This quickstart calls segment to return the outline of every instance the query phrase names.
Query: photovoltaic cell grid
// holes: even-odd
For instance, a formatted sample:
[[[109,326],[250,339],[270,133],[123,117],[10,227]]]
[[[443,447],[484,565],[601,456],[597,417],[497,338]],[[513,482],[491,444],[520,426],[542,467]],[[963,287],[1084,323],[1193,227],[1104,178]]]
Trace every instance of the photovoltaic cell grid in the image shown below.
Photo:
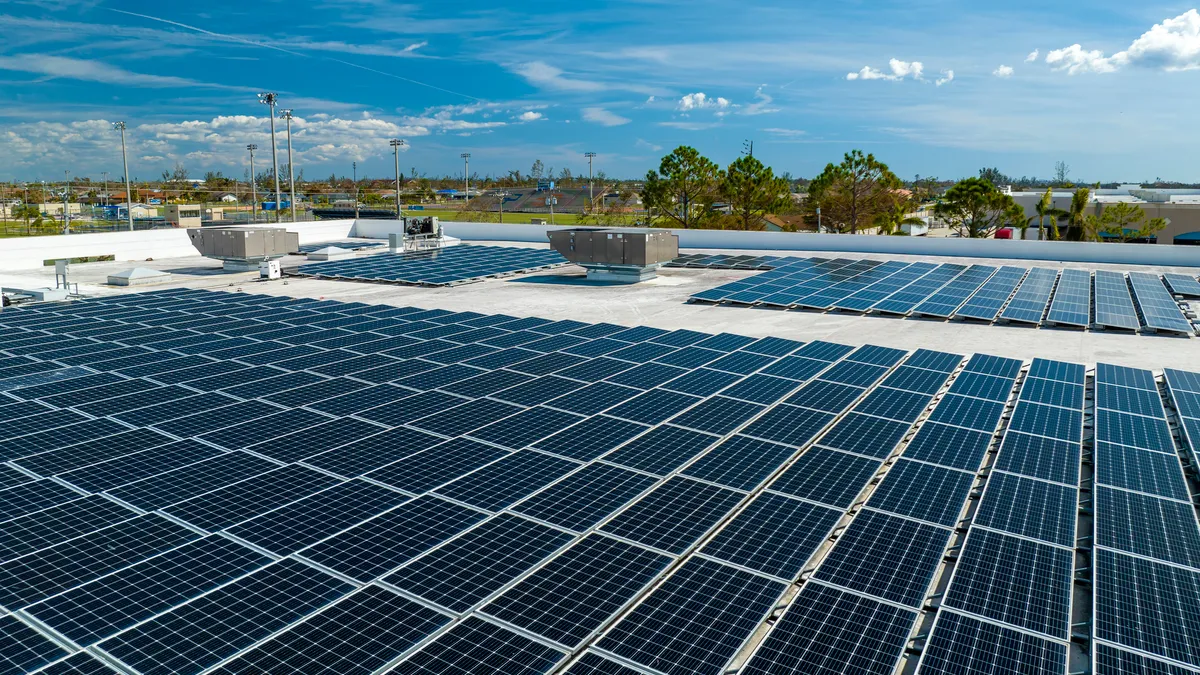
[[[1098,364],[1096,377],[1097,387],[1109,387],[1126,394],[1097,397],[1096,436],[1097,489],[1095,506],[1096,548],[1093,577],[1094,635],[1098,642],[1093,653],[1096,672],[1191,672],[1185,667],[1200,667],[1200,542],[1200,530],[1191,501],[1178,491],[1182,468],[1155,378],[1149,371]],[[1173,405],[1180,411],[1186,440],[1187,391],[1196,388],[1193,374],[1167,369],[1166,380]],[[1161,661],[1124,653],[1123,648],[1161,657]]]
[[[374,255],[347,260],[311,263],[300,266],[295,274],[320,278],[436,286],[453,285],[521,272],[539,271],[568,264],[556,251],[542,249],[460,245],[436,250]]]
[[[315,374],[280,389],[260,386],[242,393],[253,401],[219,394],[225,407],[259,417],[211,429],[205,406],[179,412],[143,396],[121,416],[226,441],[220,448],[147,430],[77,428],[91,418],[14,437],[34,443],[34,454],[12,460],[79,481],[80,493],[14,491],[10,502],[47,506],[9,521],[22,547],[0,562],[0,588],[56,570],[20,593],[0,593],[3,606],[30,608],[64,590],[61,615],[112,622],[99,635],[130,661],[189,671],[185,659],[231,673],[267,663],[298,672],[322,663],[393,662],[411,645],[432,639],[393,672],[547,672],[577,635],[591,635],[621,606],[653,588],[634,624],[614,623],[599,651],[637,662],[672,663],[673,672],[710,672],[744,644],[777,585],[793,579],[908,429],[923,396],[931,398],[961,359],[950,354],[891,350],[744,338],[365,305],[183,291],[5,313],[17,335],[50,326],[59,346],[82,330],[101,337],[156,327],[129,353],[108,360],[97,337],[74,337],[99,358],[75,378],[12,389],[10,405],[73,408],[73,401],[100,401],[135,372],[147,388],[161,387],[159,376],[185,389],[214,370],[170,378],[172,372],[205,364],[269,363],[280,374]],[[336,582],[287,572],[287,595],[270,601],[299,606],[299,614],[281,613],[282,632],[256,649],[248,634],[226,630],[204,645],[155,646],[161,638],[136,636],[108,598],[134,592],[128,605],[153,616],[145,629],[156,637],[236,616],[260,616],[243,589],[278,566],[230,540],[205,538],[154,516],[130,516],[90,490],[106,490],[218,529],[280,555],[312,559],[373,583],[360,593],[342,592]],[[612,386],[684,392],[721,405],[700,414],[696,405],[649,426],[589,410],[566,428],[552,399],[572,393],[554,382],[587,385],[571,378],[582,363],[557,358],[600,340],[638,347],[638,359],[667,357],[685,367]],[[557,525],[581,533],[609,518],[631,552],[694,545],[714,523],[730,519],[665,584],[631,582],[619,557],[600,556],[592,573],[569,566],[535,583],[536,573],[581,545]],[[755,424],[752,409],[728,401],[782,408],[781,400],[834,385],[869,391],[886,378],[879,397],[845,400],[851,414],[827,431],[789,432],[790,447],[727,432]],[[410,608],[377,583],[401,587],[444,607],[441,617],[460,615],[473,597],[522,627],[563,646],[553,649],[470,614],[464,623],[417,622]],[[661,479],[623,467],[618,445],[671,428],[693,435],[664,466]],[[593,586],[602,616],[559,616],[542,603],[579,576],[623,583]],[[504,406],[505,417],[456,421],[454,440],[426,432],[420,418],[459,402]],[[972,468],[960,448],[939,460],[934,452],[937,480],[923,474],[896,494],[941,494]],[[354,635],[358,613],[419,626],[322,652],[337,635]],[[486,371],[535,377],[505,389],[456,387]],[[0,340],[31,364],[63,352],[44,347],[48,331],[37,341]],[[966,371],[1001,378],[1013,369],[1002,359],[976,357]],[[403,365],[399,384],[361,378],[380,364],[382,358]],[[495,517],[429,494],[467,495],[488,509],[509,509]],[[530,445],[561,456],[529,470]],[[294,464],[283,466],[229,448],[249,443],[256,452]],[[634,366],[606,348],[585,359]],[[712,368],[733,378],[677,379]],[[0,490],[39,483],[21,472]],[[507,649],[520,656],[520,665],[494,659]],[[505,545],[515,551],[500,565],[492,553]],[[97,333],[95,316],[121,317]],[[823,466],[837,466],[841,480],[830,485]],[[532,365],[554,361],[564,368],[553,374]],[[805,459],[831,456],[840,463],[807,464]],[[340,474],[341,480],[306,469],[307,464]],[[492,427],[510,416],[529,424]],[[354,478],[364,473],[398,491]],[[531,382],[544,382],[549,395],[537,396]],[[792,457],[820,433],[819,445]],[[183,358],[176,370],[153,366]],[[474,481],[479,493],[452,487]],[[233,549],[208,551],[210,540]],[[713,622],[686,622],[692,612]],[[746,489],[758,495],[738,507]],[[350,390],[327,381],[360,383]]]
[[[1171,296],[1171,292],[1200,298],[1200,283],[1185,275],[1128,274],[1109,271],[1095,272],[1095,317],[1092,321],[1093,273],[1088,270],[954,265],[767,256],[762,257],[689,254],[678,259],[669,266],[717,269],[761,270],[761,274],[692,295],[689,301],[735,305],[759,305],[784,309],[837,310],[910,316],[1014,322],[1028,324],[1087,328],[1091,326],[1188,334],[1195,330]]]

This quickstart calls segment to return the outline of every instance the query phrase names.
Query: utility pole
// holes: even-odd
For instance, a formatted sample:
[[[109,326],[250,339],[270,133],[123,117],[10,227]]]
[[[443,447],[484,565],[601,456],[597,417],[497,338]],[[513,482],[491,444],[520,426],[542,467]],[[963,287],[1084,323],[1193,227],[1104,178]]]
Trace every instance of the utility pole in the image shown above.
[[[743,144],[743,149],[745,153],[751,158],[753,158],[753,140],[745,140]]]
[[[114,122],[114,128],[120,132],[121,140],[124,175],[126,187],[127,207],[127,215],[129,231],[133,232],[134,228],[132,214],[132,192],[129,174],[125,138],[126,123],[123,121]]]
[[[355,219],[359,219],[359,192],[357,178],[357,173],[356,169],[357,165],[356,161],[352,163],[353,176],[354,194],[354,199]]]
[[[294,175],[294,167],[292,157],[292,146],[290,125],[293,117],[293,111],[290,109],[282,109],[279,114],[286,122],[289,175],[291,217],[292,223],[296,222],[296,199]]]
[[[499,202],[499,223],[503,223],[503,207],[506,197],[510,194],[506,191],[501,191],[495,194],[497,195]]]
[[[102,175],[104,184],[104,205],[108,207],[108,176],[109,172],[105,171],[101,171]]]
[[[254,151],[259,147],[255,144],[247,144],[247,148],[250,154],[250,184],[252,195],[252,223],[256,223],[257,219],[257,206],[256,183],[256,178],[254,166]]]
[[[585,156],[588,160],[589,164],[589,209],[594,209],[593,181],[593,160],[598,154],[594,152],[584,152]]]
[[[272,159],[273,167],[275,194],[275,219],[277,223],[281,221],[281,193],[278,168],[275,126],[275,109],[277,102],[277,97],[275,93],[271,92],[259,93],[258,98],[260,103],[266,105],[270,108],[270,124]]]
[[[388,142],[393,149],[395,160],[395,197],[397,216],[398,221],[402,215],[400,189],[401,191],[399,168],[398,157],[399,149],[407,144],[403,139],[392,139]]]
[[[471,156],[471,153],[463,153],[459,156],[464,160],[464,207],[466,202],[469,202],[469,160]]]
[[[70,234],[70,217],[68,199],[70,192],[70,171],[65,169],[65,186],[63,192],[63,212],[64,234]]]

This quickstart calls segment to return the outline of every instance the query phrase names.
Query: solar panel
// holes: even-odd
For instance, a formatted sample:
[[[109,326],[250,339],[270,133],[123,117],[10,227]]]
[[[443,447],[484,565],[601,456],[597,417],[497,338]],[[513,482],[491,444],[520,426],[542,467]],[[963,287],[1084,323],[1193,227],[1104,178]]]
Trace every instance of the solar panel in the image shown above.
[[[721,439],[714,435],[693,431],[671,426],[660,426],[628,443],[605,457],[605,461],[631,468],[660,475],[665,475],[675,470],[700,453],[717,443]]]
[[[1076,409],[1082,408],[1085,394],[1083,385],[1031,377],[1025,380],[1021,389],[1018,399],[1022,401],[1027,401]]]
[[[1095,500],[1095,544],[1147,557],[1200,569],[1200,526],[1197,522],[1194,510],[1190,504],[1101,486],[1096,489]]]
[[[338,599],[353,590],[352,585],[291,559],[284,559],[180,607],[104,640],[100,645],[106,652],[140,672],[197,672],[233,655],[310,612]]]
[[[771,490],[847,509],[879,469],[880,461],[816,446],[803,454],[769,486]]]
[[[1119,553],[1098,547],[1095,551],[1095,600],[1094,635],[1098,639],[1161,656],[1194,666],[1200,665],[1200,572]]]
[[[270,563],[271,558],[221,537],[210,536],[167,552],[42,601],[27,608],[29,614],[81,646],[91,645],[164,611],[181,604]]]
[[[760,495],[736,516],[700,551],[704,554],[783,579],[794,580],[822,542],[828,538],[843,514],[842,510],[818,505],[766,491]]]
[[[548,672],[565,657],[564,653],[506,629],[472,616],[443,634],[388,672],[400,675],[470,675],[474,673],[493,673],[497,675],[536,675]]]
[[[583,461],[588,461],[607,453],[647,430],[648,426],[604,416],[595,416],[535,443],[535,447],[544,451]],[[699,438],[709,438],[700,434]]]
[[[627,604],[672,561],[670,557],[599,535],[592,535],[585,538],[484,606],[482,612],[566,646],[575,646],[584,641]]]
[[[346,260],[311,263],[300,266],[296,273],[303,276],[345,280],[354,280],[437,286],[453,285],[521,272],[547,269],[568,264],[556,251],[541,249],[464,245],[434,250],[374,255]]]
[[[1094,663],[1094,672],[1098,675],[1195,675],[1198,671],[1190,669],[1127,651],[1102,643],[1097,643],[1093,649]]]
[[[889,456],[912,426],[908,423],[892,421],[851,412],[832,427],[817,442],[821,446],[874,457],[881,459]]]
[[[486,514],[435,497],[427,496],[413,500],[304,549],[299,555],[352,578],[366,581],[377,578],[484,519]]]
[[[1147,452],[1131,447],[1101,442],[1096,444],[1095,452],[1096,468],[1097,483],[1187,502],[1189,498],[1189,492],[1176,457],[1163,453]]]
[[[1070,603],[1074,562],[1074,549],[1051,546],[973,527],[961,555],[955,566],[954,577],[946,596],[946,604],[980,616],[1062,639],[1067,638],[1070,626]]]
[[[951,529],[922,523],[872,510],[864,510],[856,516],[822,564],[818,568],[814,578],[887,600],[916,608],[920,607],[951,535]]]
[[[940,525],[953,526],[959,519],[959,515],[974,482],[974,475],[965,471],[944,468],[902,458],[890,467],[883,480],[866,503],[870,507]]]
[[[912,611],[833,588],[820,583],[807,582],[741,671],[747,675],[789,675],[795,673],[842,673],[848,664],[854,664],[855,672],[865,675],[891,675],[901,656],[917,614]]]
[[[485,522],[387,576],[383,581],[456,612],[465,612],[532,568],[572,540],[572,535],[508,514],[504,514]]]
[[[953,394],[947,394],[937,405],[929,418],[930,422],[939,422],[964,428],[990,432],[994,430],[1005,406],[1002,402],[992,401]]]
[[[920,430],[911,440],[904,451],[904,457],[968,471],[974,471],[978,469],[991,443],[993,436],[991,432],[973,430],[934,422],[930,422],[922,426]]]
[[[494,511],[504,508],[578,468],[579,464],[573,461],[533,451],[520,451],[502,458],[497,461],[437,489],[436,493],[479,508]]]
[[[727,664],[775,605],[787,585],[705,559],[692,558],[604,635],[597,646],[627,659],[650,666],[668,675],[718,675],[725,671]]]
[[[834,419],[835,415],[780,403],[743,429],[745,435],[761,439],[799,447],[808,443],[830,422]]]
[[[1140,310],[1146,329],[1188,334],[1196,332],[1191,323],[1183,314],[1178,304],[1164,286],[1158,275],[1141,272],[1130,272],[1129,282]]]
[[[1064,643],[1043,639],[1036,636],[952,612],[943,610],[939,614],[938,620],[923,654],[919,672],[933,674],[1001,675],[1005,673],[1021,673],[1027,675],[1061,675],[1067,668],[1067,647]]]
[[[2,616],[0,622],[0,663],[5,666],[6,671],[15,673],[29,672],[66,655],[65,650],[14,616]]]
[[[655,478],[636,472],[605,464],[592,464],[517,504],[513,510],[540,520],[576,531],[583,531],[595,525],[628,503],[657,482]]]
[[[795,448],[757,440],[742,436],[733,436],[704,455],[685,469],[682,474],[741,490],[753,490],[785,463],[796,452]]]
[[[1200,297],[1200,284],[1195,276],[1180,274],[1164,274],[1163,279],[1169,287],[1172,293],[1189,297]]]
[[[745,496],[739,492],[686,478],[676,477],[667,481],[628,507],[601,527],[600,531],[610,533],[647,546],[677,554],[683,553],[709,530],[722,520]]]
[[[946,318],[951,317],[959,307],[988,281],[997,270],[993,267],[984,265],[972,265],[961,275],[953,281],[937,291],[913,309],[913,313],[919,315]]]
[[[847,409],[859,398],[864,394],[866,388],[850,385],[816,380],[803,387],[784,401],[789,404],[826,412],[839,413]]]
[[[1103,327],[1137,330],[1141,327],[1126,280],[1123,274],[1116,272],[1099,270],[1094,274],[1095,294],[1095,323]]]
[[[1080,441],[1082,437],[1083,412],[1079,410],[1027,402],[1023,402],[1015,408],[1009,427],[1010,430],[1070,441]]]
[[[1037,324],[1041,322],[1059,275],[1059,270],[1041,268],[1032,268],[1001,314],[999,319],[1004,320]]]
[[[985,494],[974,520],[975,524],[1067,547],[1074,547],[1078,495],[1074,488],[996,471],[989,476]]]

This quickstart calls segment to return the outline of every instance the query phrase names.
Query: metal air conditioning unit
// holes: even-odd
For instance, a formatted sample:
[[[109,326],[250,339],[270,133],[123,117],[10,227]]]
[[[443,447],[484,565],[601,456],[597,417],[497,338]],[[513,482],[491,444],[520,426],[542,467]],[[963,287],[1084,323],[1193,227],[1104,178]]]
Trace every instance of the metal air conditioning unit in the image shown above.
[[[546,232],[552,247],[570,261],[585,268],[589,279],[593,280],[620,283],[634,283],[655,278],[658,268],[678,257],[678,237],[672,233],[660,230],[627,228],[574,228]]]
[[[289,232],[281,228],[233,226],[190,229],[188,234],[194,247],[205,257],[223,261],[225,270],[242,272],[258,270],[260,263],[281,258],[299,249],[299,233]]]

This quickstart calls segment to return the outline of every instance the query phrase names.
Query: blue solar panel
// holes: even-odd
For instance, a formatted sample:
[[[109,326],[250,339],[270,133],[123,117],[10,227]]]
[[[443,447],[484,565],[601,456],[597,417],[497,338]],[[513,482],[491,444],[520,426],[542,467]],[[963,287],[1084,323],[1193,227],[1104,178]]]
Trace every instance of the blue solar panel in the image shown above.
[[[1124,274],[1116,272],[1099,270],[1094,274],[1095,294],[1095,321],[1099,326],[1132,330],[1137,330],[1141,327]]]
[[[887,473],[868,501],[867,506],[884,511],[950,527],[957,522],[961,511],[974,482],[974,474],[901,458],[889,468]]]
[[[1088,270],[1064,269],[1061,275],[1046,320],[1052,324],[1086,327],[1089,323],[1091,304],[1091,274]]]
[[[942,610],[923,654],[919,672],[934,675],[1000,675],[1008,673],[1021,673],[1025,675],[1061,675],[1067,667],[1067,645],[949,611]]]
[[[1025,279],[1020,288],[1009,302],[1000,316],[1000,320],[1005,320],[1037,324],[1041,322],[1059,274],[1058,270],[1042,268],[1033,268]]]
[[[1129,279],[1146,328],[1155,330],[1188,334],[1195,332],[1191,323],[1183,314],[1178,304],[1164,286],[1158,275],[1141,272],[1130,272]]]
[[[986,491],[974,520],[974,524],[1068,547],[1075,546],[1075,529],[1078,506],[1078,494],[1075,488],[996,471],[989,476]]]

